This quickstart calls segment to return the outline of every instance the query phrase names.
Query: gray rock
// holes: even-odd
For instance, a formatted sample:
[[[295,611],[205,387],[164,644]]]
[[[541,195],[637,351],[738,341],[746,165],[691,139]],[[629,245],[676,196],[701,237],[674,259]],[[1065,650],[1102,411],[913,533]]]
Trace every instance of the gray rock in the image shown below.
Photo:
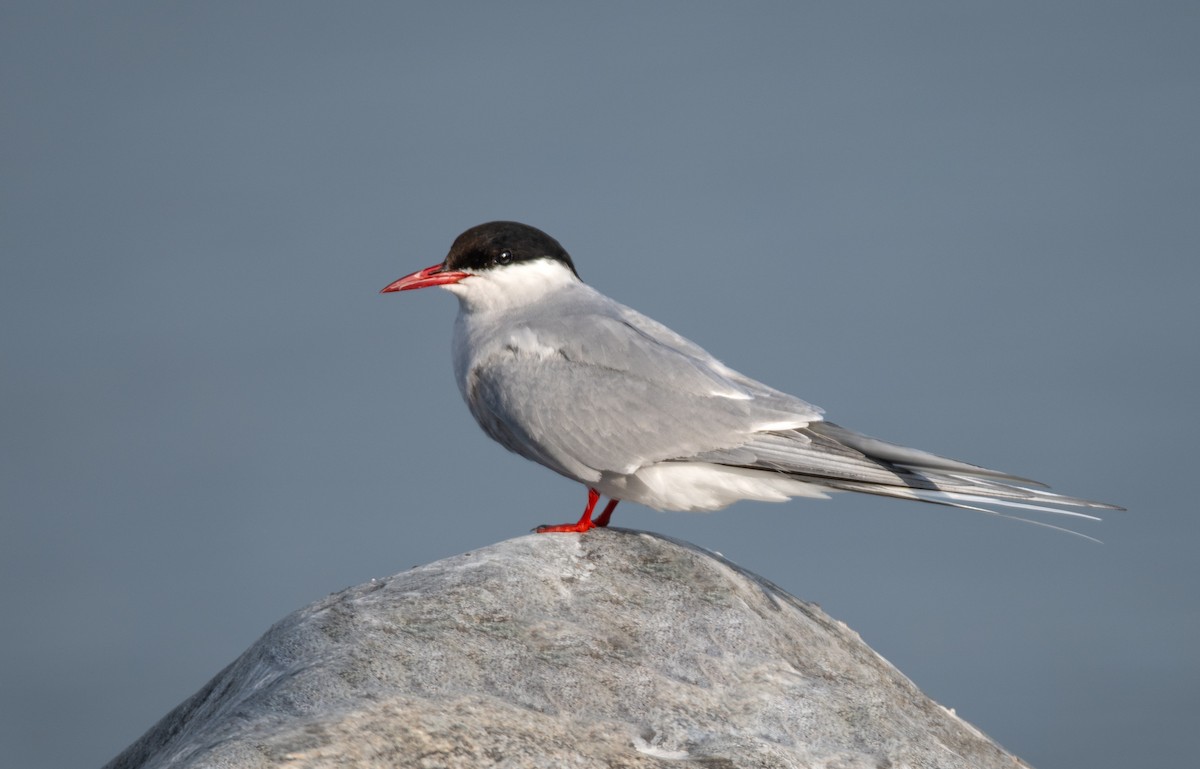
[[[848,628],[769,582],[695,546],[640,532],[598,529],[583,535],[529,535],[343,591],[282,619],[244,654],[110,763],[108,769],[143,767],[707,767],[969,767],[973,769],[1026,766],[969,725],[928,698]]]

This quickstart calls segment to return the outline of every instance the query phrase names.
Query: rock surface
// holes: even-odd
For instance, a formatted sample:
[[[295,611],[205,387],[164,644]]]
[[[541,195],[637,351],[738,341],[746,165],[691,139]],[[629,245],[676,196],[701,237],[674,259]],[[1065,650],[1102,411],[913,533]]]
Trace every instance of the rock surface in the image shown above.
[[[237,660],[107,765],[107,769],[146,767],[666,767],[825,767],[843,769],[893,767],[1020,767],[1024,764],[925,695],[845,626],[768,582],[694,546],[641,532],[596,529],[584,535],[529,535],[340,592],[282,619]]]

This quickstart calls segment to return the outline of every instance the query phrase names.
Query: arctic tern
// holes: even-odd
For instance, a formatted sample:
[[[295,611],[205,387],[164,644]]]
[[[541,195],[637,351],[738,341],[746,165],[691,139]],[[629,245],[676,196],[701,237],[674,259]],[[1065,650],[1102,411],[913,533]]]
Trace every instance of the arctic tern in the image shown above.
[[[717,510],[739,500],[783,501],[795,496],[825,498],[830,491],[850,491],[916,500],[1017,518],[991,508],[1041,511],[1099,520],[1094,516],[1061,507],[1123,509],[1117,506],[1051,493],[1044,484],[869,437],[824,420],[822,409],[738,373],[669,328],[583,284],[567,251],[547,233],[517,222],[496,221],[463,231],[442,262],[392,282],[381,293],[440,286],[457,296],[460,304],[453,335],[454,373],[464,401],[484,432],[509,450],[586,486],[587,506],[577,523],[538,527],[538,532],[581,532],[607,524],[618,501],[629,500],[660,510]],[[610,500],[599,517],[592,517],[601,494]]]

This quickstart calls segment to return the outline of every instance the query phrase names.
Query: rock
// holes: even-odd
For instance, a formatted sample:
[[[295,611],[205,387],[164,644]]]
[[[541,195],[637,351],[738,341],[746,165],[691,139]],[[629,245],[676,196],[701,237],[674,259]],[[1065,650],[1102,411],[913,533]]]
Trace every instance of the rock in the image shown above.
[[[714,554],[661,536],[618,529],[596,529],[584,535],[529,535],[342,591],[284,618],[220,674],[107,765],[107,769],[142,767],[597,767],[839,767],[1025,767],[970,725],[929,699],[842,623]]]

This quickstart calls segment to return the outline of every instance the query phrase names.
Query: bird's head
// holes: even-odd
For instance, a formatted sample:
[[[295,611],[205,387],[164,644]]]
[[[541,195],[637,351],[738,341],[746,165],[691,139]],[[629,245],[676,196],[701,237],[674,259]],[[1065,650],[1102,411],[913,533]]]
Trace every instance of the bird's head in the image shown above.
[[[564,283],[577,282],[579,278],[569,254],[554,238],[536,228],[516,222],[496,221],[472,227],[457,237],[443,262],[400,278],[382,289],[381,293],[403,291],[441,285],[456,294],[465,305],[495,306],[516,304],[535,299]]]

